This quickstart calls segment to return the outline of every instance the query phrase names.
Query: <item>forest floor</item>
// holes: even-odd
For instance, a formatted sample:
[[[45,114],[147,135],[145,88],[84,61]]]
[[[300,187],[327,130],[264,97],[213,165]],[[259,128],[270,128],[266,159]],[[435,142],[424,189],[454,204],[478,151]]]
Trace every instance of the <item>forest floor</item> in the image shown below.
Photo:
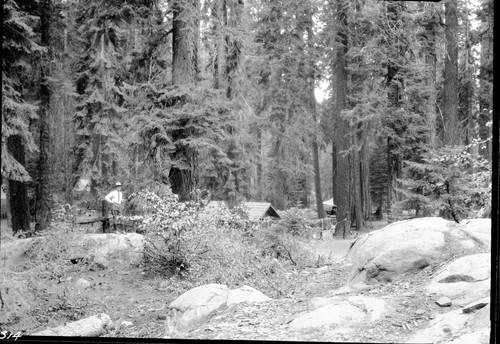
[[[353,240],[332,238],[331,232],[324,231],[323,240],[317,240],[314,244],[318,252],[329,257],[324,267],[295,271],[290,281],[295,287],[294,294],[280,298],[273,297],[272,301],[250,305],[243,304],[220,310],[205,324],[181,337],[192,339],[223,339],[310,341],[362,341],[401,342],[417,329],[422,328],[438,314],[451,310],[439,308],[424,291],[433,269],[428,269],[395,283],[374,286],[370,289],[348,293],[344,296],[361,295],[384,299],[390,306],[390,311],[381,319],[348,332],[327,326],[307,329],[291,329],[288,324],[298,315],[310,309],[309,301],[315,297],[329,297],[328,292],[346,285],[350,265],[343,260]],[[108,269],[94,271],[87,266],[76,264],[61,277],[59,285],[82,278],[91,282],[91,286],[75,295],[65,297],[57,287],[44,284],[43,279],[37,281],[32,278],[26,284],[27,271],[9,272],[9,267],[2,263],[3,286],[21,292],[27,287],[38,292],[30,297],[24,297],[24,305],[31,310],[25,319],[17,319],[17,328],[7,328],[11,331],[26,330],[28,334],[100,313],[107,313],[116,325],[106,336],[112,337],[163,338],[165,333],[166,306],[174,299],[170,292],[166,280],[160,276],[149,275],[140,268],[135,268],[124,271]],[[382,228],[386,223],[374,221],[374,229]],[[2,244],[5,239],[5,226],[2,230]],[[10,262],[14,265],[20,262]]]

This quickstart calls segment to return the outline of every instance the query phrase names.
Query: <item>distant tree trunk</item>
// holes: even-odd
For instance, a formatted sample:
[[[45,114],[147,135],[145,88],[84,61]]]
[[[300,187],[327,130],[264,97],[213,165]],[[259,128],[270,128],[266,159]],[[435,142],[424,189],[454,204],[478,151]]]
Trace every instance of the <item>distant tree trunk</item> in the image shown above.
[[[402,158],[399,152],[399,145],[397,137],[403,134],[396,123],[389,122],[392,131],[387,138],[387,210],[387,218],[388,222],[393,222],[392,211],[392,205],[396,187],[398,186],[397,179],[400,175]],[[395,112],[401,107],[402,91],[401,85],[403,81],[402,77],[399,75],[401,66],[399,64],[400,56],[404,56],[405,48],[398,37],[394,38],[391,47],[393,54],[387,64],[386,87],[388,90],[388,102],[390,107],[390,111]],[[391,24],[397,26],[401,25],[401,12],[404,5],[399,2],[389,2],[386,4],[388,13],[391,13]],[[395,117],[393,120],[398,121]]]
[[[349,131],[349,126],[346,120],[341,117],[341,112],[346,108],[346,97],[348,76],[347,65],[345,56],[348,50],[347,21],[347,3],[343,0],[338,0],[337,5],[338,30],[337,37],[339,45],[337,53],[336,68],[336,107],[335,111],[336,119],[335,135],[336,145],[339,151],[336,155],[337,163],[337,172],[336,176],[337,186],[336,190],[337,204],[337,222],[335,231],[335,235],[345,237],[350,228],[350,180],[349,173],[350,165],[348,156],[345,152],[349,150],[350,144],[348,137]]]
[[[9,180],[10,204],[12,223],[12,229],[14,234],[20,231],[30,231],[30,218],[26,183],[14,180]],[[21,165],[26,166],[25,151],[24,145],[21,136],[18,135],[8,136],[7,142],[7,146],[12,155]]]
[[[258,200],[262,201],[264,200],[263,195],[263,160],[262,139],[262,132],[260,128],[259,127],[257,134],[258,159],[257,166],[257,176],[258,196]]]
[[[237,96],[237,92],[235,88],[235,83],[236,75],[241,63],[241,57],[243,45],[240,39],[234,35],[232,36],[226,35],[225,39],[226,45],[224,71],[224,76],[227,99],[232,100]],[[244,3],[243,0],[237,0],[235,1],[223,2],[222,15],[223,18],[230,30],[235,31],[239,29],[241,25],[242,16]],[[231,172],[234,178],[235,188],[236,194],[241,194],[240,181],[242,179],[241,174],[241,165],[239,162],[242,158],[241,153],[231,158],[233,162],[233,169]],[[236,136],[234,128],[230,126],[230,134]],[[232,137],[233,145],[237,146],[236,137]],[[226,7],[228,5],[230,12],[230,16]]]
[[[354,195],[355,221],[356,225],[356,230],[361,231],[363,228],[363,217],[364,219],[362,203],[361,185],[361,181],[360,168],[361,170],[360,155],[358,149],[358,135],[355,131],[352,136],[353,138],[353,148],[352,152],[353,162],[353,173]]]
[[[314,52],[314,42],[313,23],[312,14],[309,10],[305,18],[307,25],[307,42],[309,66],[309,70],[308,72],[309,76],[308,85],[309,107],[314,125],[317,131],[318,120],[317,115],[317,106],[314,92],[315,86],[315,75]],[[321,180],[319,157],[318,137],[316,134],[312,139],[312,151],[314,174],[315,195],[318,218],[321,219],[325,217],[324,207],[323,206]]]
[[[445,32],[446,44],[444,82],[444,108],[443,110],[445,122],[444,143],[447,145],[458,145],[461,143],[460,134],[460,126],[458,120],[458,35],[458,23],[457,0],[449,0],[445,5],[445,17],[446,23]]]
[[[369,162],[370,158],[370,153],[368,147],[367,139],[365,137],[360,152],[360,172],[361,190],[362,200],[363,220],[367,220],[371,221],[372,207],[372,203],[370,191],[370,166]]]
[[[241,57],[243,45],[241,40],[233,35],[233,37],[226,36],[227,54],[227,58],[225,66],[225,76],[227,80],[226,95],[228,99],[235,99],[235,83],[236,73],[241,63]],[[244,6],[244,0],[234,0],[229,2],[230,15],[227,20],[229,28],[232,30],[236,30],[240,28],[241,24]],[[225,14],[227,17],[227,9]]]
[[[479,135],[482,140],[485,140],[492,136],[492,126],[487,126],[486,123],[492,120],[493,102],[493,44],[494,4],[493,0],[483,0],[481,6],[482,10],[481,23],[481,63],[479,77],[479,116],[478,120],[479,124]],[[486,145],[486,149],[480,149],[481,155],[485,157],[491,162],[492,160],[492,142],[490,139]]]
[[[225,57],[227,53],[223,33],[223,28],[227,23],[227,17],[226,0],[214,0],[212,3],[212,12],[211,10],[213,21],[214,21],[213,30],[215,37],[215,52],[213,78],[214,88],[219,89],[224,88],[226,78],[224,74]]]
[[[172,5],[173,17],[173,26],[172,30],[173,36],[172,81],[174,85],[183,85],[195,83],[197,70],[197,56],[196,56],[198,41],[198,21],[196,17],[196,12],[198,4],[196,0],[191,0],[187,1],[174,1]],[[179,196],[179,200],[184,201],[189,200],[191,196],[191,192],[194,188],[195,178],[194,174],[196,169],[194,155],[189,147],[183,147],[174,152],[174,159],[181,160],[190,167],[184,167],[172,166],[169,175],[172,191]],[[188,137],[188,133],[181,129],[177,134],[177,139]]]
[[[39,149],[40,151],[38,165],[38,181],[36,189],[36,221],[35,230],[44,230],[48,226],[50,219],[50,205],[49,201],[50,195],[50,164],[49,160],[50,138],[50,131],[49,118],[50,112],[51,94],[47,79],[50,75],[50,58],[51,54],[50,33],[50,18],[52,10],[51,0],[45,0],[40,2],[41,16],[41,42],[48,50],[46,54],[42,59],[41,65],[39,99],[40,100],[39,115],[39,130],[40,134]]]
[[[337,151],[337,147],[335,143],[335,138],[333,138],[332,141],[332,192],[332,196],[334,200],[334,204],[336,204],[337,194],[337,158],[336,158],[338,153]]]
[[[428,88],[428,94],[425,109],[427,117],[427,121],[430,134],[429,142],[431,149],[436,149],[436,120],[437,116],[436,109],[437,100],[436,93],[436,78],[437,74],[436,59],[436,28],[439,22],[439,19],[435,10],[434,4],[432,4],[421,2],[420,5],[424,7],[428,13],[429,21],[424,25],[424,29],[426,32],[427,44],[423,52],[425,57],[425,61],[427,73],[426,84]]]
[[[473,56],[471,52],[471,47],[470,24],[469,15],[468,0],[465,0],[465,15],[464,19],[465,25],[465,47],[464,62],[465,85],[463,85],[465,97],[461,97],[464,104],[463,109],[465,113],[464,119],[466,123],[465,144],[470,145],[469,152],[472,156],[477,157],[479,154],[478,145],[472,143],[473,139],[478,137],[475,126],[476,122],[473,116],[473,99],[474,93],[473,80],[473,76],[470,69],[470,65],[473,64]]]

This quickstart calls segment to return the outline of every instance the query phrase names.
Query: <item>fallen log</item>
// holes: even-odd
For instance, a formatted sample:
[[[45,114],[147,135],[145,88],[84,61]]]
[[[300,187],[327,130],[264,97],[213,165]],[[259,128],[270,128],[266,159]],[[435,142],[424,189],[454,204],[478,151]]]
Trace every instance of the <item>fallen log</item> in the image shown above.
[[[74,322],[69,323],[65,325],[47,329],[33,334],[35,336],[63,336],[86,337],[97,337],[101,335],[106,332],[112,326],[112,322],[109,316],[105,313],[101,313],[101,314],[82,319]]]

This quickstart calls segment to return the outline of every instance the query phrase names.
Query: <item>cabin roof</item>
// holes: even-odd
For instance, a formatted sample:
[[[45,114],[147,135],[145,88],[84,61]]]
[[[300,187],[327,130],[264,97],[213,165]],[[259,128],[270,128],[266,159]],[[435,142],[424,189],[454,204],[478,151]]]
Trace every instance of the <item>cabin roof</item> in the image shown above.
[[[276,210],[272,207],[271,203],[267,202],[242,202],[242,206],[248,209],[249,220],[254,221],[260,220],[267,216],[276,218],[280,218],[280,217]]]
[[[248,211],[248,216],[250,221],[258,221],[266,217],[280,218],[280,216],[276,210],[272,207],[271,203],[267,202],[242,202],[241,205],[244,209]],[[210,201],[206,208],[210,208],[208,209],[220,207],[225,202],[221,201]]]

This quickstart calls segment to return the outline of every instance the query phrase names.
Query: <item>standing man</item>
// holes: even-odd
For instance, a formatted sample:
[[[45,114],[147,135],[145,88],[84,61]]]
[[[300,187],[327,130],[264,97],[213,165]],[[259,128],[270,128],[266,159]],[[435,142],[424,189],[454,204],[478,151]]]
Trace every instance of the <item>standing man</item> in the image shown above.
[[[108,230],[109,232],[110,223],[109,225],[109,220],[107,217],[109,209],[113,217],[113,221],[114,229],[116,232],[116,216],[120,214],[122,207],[123,194],[121,191],[122,184],[117,181],[112,191],[105,196],[105,200],[103,202],[103,215],[106,219],[103,224],[103,234]]]

